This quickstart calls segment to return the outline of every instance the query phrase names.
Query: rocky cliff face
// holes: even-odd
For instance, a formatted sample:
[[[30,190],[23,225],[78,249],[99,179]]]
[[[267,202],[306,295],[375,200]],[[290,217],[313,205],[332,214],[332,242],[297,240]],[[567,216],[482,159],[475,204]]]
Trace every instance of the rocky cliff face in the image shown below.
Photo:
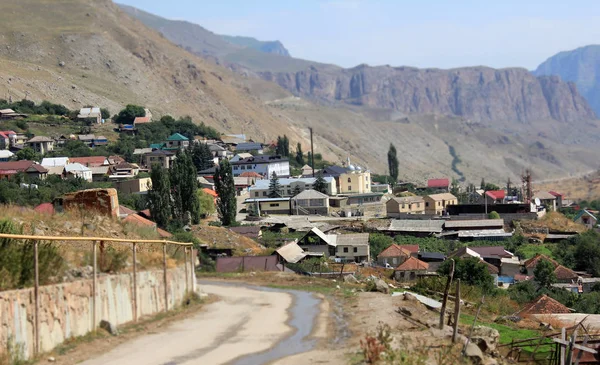
[[[392,109],[409,114],[439,114],[459,116],[478,121],[512,121],[529,122],[552,119],[564,122],[595,119],[595,114],[573,84],[562,82],[558,77],[545,77],[537,78],[524,69],[517,68],[503,69],[495,69],[484,67],[473,67],[447,70],[433,69],[421,69],[406,67],[393,68],[388,66],[372,67],[363,65],[350,69],[332,69],[322,70],[317,67],[312,67],[296,73],[280,73],[264,72],[259,75],[266,80],[273,81],[297,95],[327,102],[341,102],[370,107]]]
[[[533,73],[535,76],[552,75],[556,75],[560,76],[562,80],[569,81],[576,83],[578,90],[587,100],[595,111],[597,115],[600,115],[600,45],[590,45],[570,51],[561,52],[551,57],[540,65]]]

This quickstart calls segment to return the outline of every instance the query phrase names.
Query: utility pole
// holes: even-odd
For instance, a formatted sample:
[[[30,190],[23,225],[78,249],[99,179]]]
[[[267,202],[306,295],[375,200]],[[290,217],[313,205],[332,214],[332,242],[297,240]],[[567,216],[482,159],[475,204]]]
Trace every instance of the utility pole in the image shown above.
[[[314,155],[313,136],[313,131],[312,127],[309,127],[311,144],[311,162],[310,160],[312,171],[312,175],[313,179],[315,177],[314,164]]]

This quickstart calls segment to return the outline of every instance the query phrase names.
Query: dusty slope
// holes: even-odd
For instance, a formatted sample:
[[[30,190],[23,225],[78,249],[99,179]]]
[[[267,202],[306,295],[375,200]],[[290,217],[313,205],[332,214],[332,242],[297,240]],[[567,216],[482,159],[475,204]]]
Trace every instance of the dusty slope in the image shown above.
[[[580,200],[593,200],[600,199],[600,171],[595,171],[591,173],[581,176],[576,176],[554,180],[541,181],[534,184],[535,188],[541,191],[556,191],[564,194],[567,199]]]
[[[16,98],[28,97],[35,100],[46,99],[64,103],[73,108],[89,104],[107,106],[114,113],[125,103],[137,103],[148,106],[156,114],[170,113],[178,116],[187,114],[225,131],[244,132],[260,140],[269,140],[278,133],[293,134],[282,120],[275,117],[264,107],[225,70],[210,64],[178,47],[122,12],[109,0],[9,0],[0,2],[0,13],[7,15],[0,28],[0,96]]]

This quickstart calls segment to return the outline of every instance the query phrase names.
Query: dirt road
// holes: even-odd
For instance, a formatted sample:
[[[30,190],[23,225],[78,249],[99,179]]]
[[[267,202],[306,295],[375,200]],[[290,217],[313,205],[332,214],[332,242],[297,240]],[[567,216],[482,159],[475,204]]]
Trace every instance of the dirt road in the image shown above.
[[[159,333],[149,334],[121,345],[99,357],[82,363],[86,365],[164,364],[215,364],[237,363],[250,354],[266,351],[276,346],[280,341],[291,337],[295,331],[287,324],[290,318],[289,309],[293,308],[295,296],[291,294],[277,291],[264,291],[251,288],[223,284],[215,282],[201,284],[202,291],[221,297],[218,302],[208,305],[204,311],[193,317],[174,324]]]

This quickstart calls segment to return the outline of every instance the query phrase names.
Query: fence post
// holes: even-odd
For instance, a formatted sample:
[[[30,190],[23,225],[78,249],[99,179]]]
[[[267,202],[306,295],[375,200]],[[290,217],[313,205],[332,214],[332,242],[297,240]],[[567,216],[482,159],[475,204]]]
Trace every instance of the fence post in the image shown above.
[[[167,273],[167,254],[166,250],[167,244],[163,242],[163,271],[164,289],[165,309],[165,311],[168,311],[168,294]]]
[[[460,279],[457,279],[456,282],[455,301],[454,316],[453,333],[452,338],[452,342],[455,344],[458,331],[459,320],[460,316]]]
[[[134,322],[137,322],[138,316],[138,308],[137,287],[137,263],[136,248],[136,244],[134,241],[133,246],[133,299],[134,304],[133,308]]]
[[[195,291],[195,268],[194,261],[195,263],[193,246],[191,247],[190,248],[190,258],[191,280],[191,290],[192,292]]]
[[[187,251],[187,247],[184,247],[184,263],[185,269],[186,287],[186,292],[189,291],[189,274],[188,270]]]
[[[452,258],[451,261],[451,267],[447,281],[446,285],[442,302],[441,311],[440,315],[439,328],[442,329],[444,328],[444,321],[448,295],[453,278],[455,267],[455,262]]]
[[[92,331],[96,330],[97,318],[97,241],[93,241],[93,273],[92,292],[93,290],[92,299],[92,308],[93,312],[92,317]]]
[[[35,311],[34,315],[35,337],[34,352],[36,355],[40,353],[39,316],[39,272],[38,249],[39,240],[34,240],[34,293]]]

